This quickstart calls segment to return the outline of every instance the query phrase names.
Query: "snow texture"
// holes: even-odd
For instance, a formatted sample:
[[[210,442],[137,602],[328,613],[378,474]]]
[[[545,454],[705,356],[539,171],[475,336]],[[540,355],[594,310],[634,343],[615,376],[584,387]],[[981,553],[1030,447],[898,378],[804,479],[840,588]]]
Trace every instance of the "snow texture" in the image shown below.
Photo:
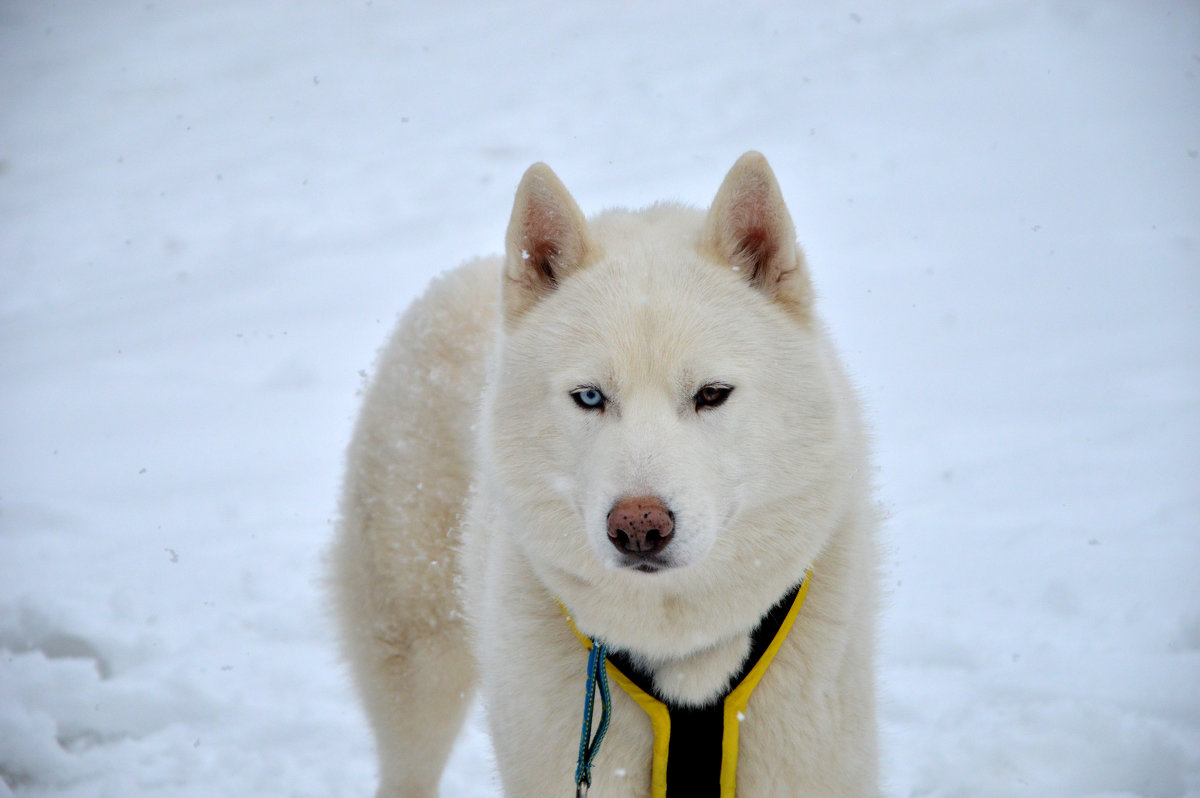
[[[880,667],[885,786],[888,796],[1200,796],[1200,263],[1200,4],[938,0],[920,3],[446,3],[42,2],[0,7],[0,796],[372,796],[376,777],[370,737],[336,653],[320,577],[357,390],[395,316],[436,272],[500,248],[515,184],[531,161],[551,162],[587,212],[673,197],[704,206],[739,153],[760,148],[775,167],[811,261],[825,311],[871,409],[888,513]],[[443,780],[444,797],[499,795],[477,710]]]

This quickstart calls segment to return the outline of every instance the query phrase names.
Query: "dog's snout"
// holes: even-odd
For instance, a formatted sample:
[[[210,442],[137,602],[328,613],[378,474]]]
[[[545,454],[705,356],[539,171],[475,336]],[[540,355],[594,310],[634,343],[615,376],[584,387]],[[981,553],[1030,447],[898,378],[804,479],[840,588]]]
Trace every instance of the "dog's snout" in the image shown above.
[[[660,553],[668,544],[674,533],[674,513],[665,506],[661,500],[655,497],[625,497],[616,502],[607,516],[607,531],[610,542],[622,553],[636,557],[643,557]]]

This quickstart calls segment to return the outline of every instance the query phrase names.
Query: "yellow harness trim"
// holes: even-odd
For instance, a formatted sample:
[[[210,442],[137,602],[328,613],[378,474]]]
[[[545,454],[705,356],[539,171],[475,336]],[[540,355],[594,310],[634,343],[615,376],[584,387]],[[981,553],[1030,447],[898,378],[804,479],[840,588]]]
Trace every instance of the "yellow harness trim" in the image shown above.
[[[796,596],[778,631],[754,667],[726,697],[723,703],[723,717],[722,758],[720,776],[720,798],[735,798],[740,723],[747,707],[750,696],[787,636],[805,599],[812,576],[811,567],[807,572]],[[651,776],[651,798],[667,798],[667,762],[671,729],[670,715],[667,705],[647,693],[635,684],[610,662],[606,660],[605,665],[609,678],[617,682],[622,688],[649,716],[654,736]],[[560,601],[559,606],[571,629],[585,649],[591,650],[593,642],[576,627],[572,617]]]
[[[721,798],[735,798],[737,758],[740,724],[751,694],[789,633],[797,614],[805,599],[811,579],[812,573],[811,568],[807,571],[797,596],[774,638],[760,659],[739,685],[731,691],[724,701],[724,719],[720,784]]]

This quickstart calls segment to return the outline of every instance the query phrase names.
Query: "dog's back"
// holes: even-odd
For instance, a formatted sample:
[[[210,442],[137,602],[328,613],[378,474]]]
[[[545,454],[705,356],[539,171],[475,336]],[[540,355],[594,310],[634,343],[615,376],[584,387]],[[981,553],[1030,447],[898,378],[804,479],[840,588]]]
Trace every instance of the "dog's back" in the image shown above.
[[[436,279],[405,313],[379,359],[349,448],[339,531],[332,554],[332,581],[344,646],[381,750],[387,750],[379,796],[435,796],[436,782],[473,691],[473,665],[466,644],[456,588],[457,535],[467,495],[474,448],[472,434],[488,357],[494,346],[499,286],[499,261],[494,259],[471,262]],[[395,684],[425,684],[422,690],[397,692]]]

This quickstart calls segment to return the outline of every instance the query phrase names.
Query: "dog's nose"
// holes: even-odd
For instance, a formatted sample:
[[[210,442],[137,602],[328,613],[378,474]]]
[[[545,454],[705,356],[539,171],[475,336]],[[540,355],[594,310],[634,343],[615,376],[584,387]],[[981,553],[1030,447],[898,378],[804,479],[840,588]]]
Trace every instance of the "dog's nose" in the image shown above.
[[[611,543],[621,552],[637,557],[643,557],[659,553],[668,545],[674,533],[674,514],[656,497],[624,497],[615,503],[607,516],[607,533]]]

